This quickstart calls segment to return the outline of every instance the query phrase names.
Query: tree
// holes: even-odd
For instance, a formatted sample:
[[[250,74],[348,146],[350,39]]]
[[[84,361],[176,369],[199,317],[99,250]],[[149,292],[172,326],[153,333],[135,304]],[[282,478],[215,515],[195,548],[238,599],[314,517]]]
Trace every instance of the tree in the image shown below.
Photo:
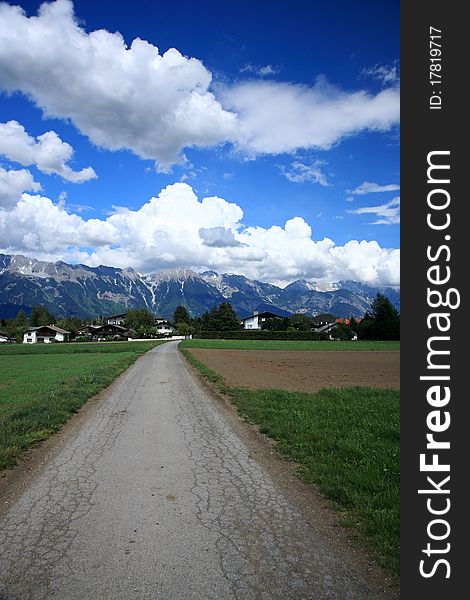
[[[213,306],[210,312],[205,312],[202,316],[200,322],[201,329],[207,331],[232,331],[240,329],[241,327],[240,321],[232,306],[229,302],[223,302],[219,307]]]
[[[209,312],[207,311],[202,315],[201,320],[201,326],[202,330],[207,331],[220,331],[221,326],[220,321],[219,308],[214,305]]]
[[[210,312],[206,310],[200,318],[200,331],[209,331],[214,330],[214,321],[215,317],[214,312],[216,309],[216,307],[213,307]]]
[[[376,339],[389,340],[400,340],[400,317],[398,312],[387,297],[378,292],[377,295],[371,306],[374,320],[375,318],[375,332],[377,336]]]
[[[358,323],[355,317],[353,316],[352,315],[349,319],[349,325],[352,330],[353,331],[357,333]]]
[[[294,328],[298,331],[310,332],[312,328],[313,324],[313,319],[303,314],[295,314],[289,317],[289,325]]]
[[[17,314],[16,318],[14,320],[16,328],[17,327],[28,327],[29,325],[29,321],[27,316],[23,309],[20,309]]]
[[[231,331],[236,330],[241,328],[240,320],[234,310],[230,302],[224,302],[219,306],[218,313],[218,318],[219,330],[224,331]]]
[[[56,321],[55,317],[51,314],[46,306],[42,305],[38,305],[33,307],[31,311],[30,322],[32,327],[49,325],[55,323]]]
[[[26,332],[29,327],[29,320],[26,314],[23,309],[20,309],[17,314],[15,318],[7,320],[5,324],[5,329],[10,338],[15,338],[20,344],[23,340],[24,333]]]
[[[352,337],[352,333],[350,327],[344,323],[339,323],[333,327],[331,331],[331,335],[334,339],[341,340],[350,340]]]
[[[141,328],[145,329],[155,327],[155,317],[149,310],[142,308],[140,309],[129,309],[126,314],[125,323],[126,327],[133,329]]]
[[[179,323],[185,323],[190,324],[191,319],[189,314],[185,306],[181,305],[179,305],[175,310],[173,315],[173,319],[174,323],[178,324]]]
[[[132,337],[143,338],[147,338],[154,337],[156,334],[155,316],[151,312],[143,308],[138,309],[129,309],[126,314],[125,323],[124,321],[126,327],[134,332]]]
[[[359,333],[358,335],[360,325],[354,316],[353,314],[349,319],[350,340],[351,338],[352,340],[354,335],[355,335],[357,340],[359,336]]]
[[[387,298],[379,292],[371,305],[371,312],[366,312],[363,319],[358,328],[359,337],[362,339],[383,340],[400,340],[400,316],[398,312]]]
[[[274,331],[286,331],[289,326],[289,318],[285,317],[280,318],[276,318],[268,318],[263,322],[261,326],[263,330]]]
[[[372,336],[374,335],[375,321],[373,315],[368,311],[366,311],[365,315],[360,323],[357,328],[358,338],[361,339],[376,339]]]
[[[76,336],[79,328],[81,327],[82,323],[81,319],[78,317],[65,317],[57,322],[56,325],[61,328],[65,330],[70,332],[72,338]]]
[[[176,327],[179,335],[189,336],[192,332],[192,328],[188,323],[184,322],[180,322],[176,324]]]
[[[193,318],[192,323],[192,327],[194,332],[200,333],[204,329],[203,324],[203,316],[200,316]]]

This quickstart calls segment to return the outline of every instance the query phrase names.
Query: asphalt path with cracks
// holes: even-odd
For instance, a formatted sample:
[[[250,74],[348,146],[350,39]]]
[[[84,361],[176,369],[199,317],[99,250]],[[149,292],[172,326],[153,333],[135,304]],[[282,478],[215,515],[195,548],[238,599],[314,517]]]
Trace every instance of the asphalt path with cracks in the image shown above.
[[[4,512],[0,532],[0,600],[192,600],[264,600],[381,599],[398,597],[396,591],[357,568],[328,536],[321,524],[312,519],[260,461],[222,409],[180,356],[175,343],[167,343],[145,354],[105,394],[99,402]]]

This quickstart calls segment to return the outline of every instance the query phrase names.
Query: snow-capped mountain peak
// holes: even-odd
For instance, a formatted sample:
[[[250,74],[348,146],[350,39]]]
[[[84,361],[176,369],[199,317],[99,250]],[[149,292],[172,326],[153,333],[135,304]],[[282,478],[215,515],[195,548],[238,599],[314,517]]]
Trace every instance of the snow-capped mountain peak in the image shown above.
[[[123,269],[105,266],[91,267],[84,265],[73,265],[60,261],[55,263],[37,260],[18,255],[0,255],[0,317],[16,316],[18,306],[27,308],[44,303],[56,317],[69,316],[94,317],[123,311],[130,307],[144,307],[159,315],[171,318],[177,305],[184,304],[191,315],[196,316],[225,301],[229,300],[240,317],[248,316],[256,310],[274,312],[282,316],[293,313],[317,314],[330,313],[340,316],[362,316],[369,308],[378,290],[386,294],[395,306],[399,308],[399,291],[389,288],[374,288],[358,282],[337,282],[326,287],[321,281],[297,280],[283,288],[236,274],[220,274],[214,271],[206,271],[200,274],[185,266],[160,271],[152,274],[142,275],[131,269]]]

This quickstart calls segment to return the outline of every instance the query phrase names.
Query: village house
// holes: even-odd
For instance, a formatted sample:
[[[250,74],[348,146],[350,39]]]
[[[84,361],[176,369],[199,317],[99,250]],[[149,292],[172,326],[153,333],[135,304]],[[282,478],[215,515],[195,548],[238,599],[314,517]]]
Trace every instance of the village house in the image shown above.
[[[98,327],[94,327],[90,331],[91,336],[93,341],[103,341],[109,338],[120,339],[127,339],[128,333],[128,329],[119,325],[113,324],[107,324]]]
[[[122,313],[120,314],[112,315],[105,318],[105,321],[107,325],[117,325],[122,326],[125,321],[127,314],[128,313]]]
[[[16,342],[16,339],[15,338],[11,338],[6,332],[0,331],[0,343],[11,343]]]
[[[129,334],[129,330],[124,325],[127,313],[122,313],[103,318],[104,325],[89,324],[81,327],[77,330],[77,336],[90,338],[94,341],[99,341],[111,338],[110,337],[123,339]],[[156,334],[171,336],[175,332],[175,328],[167,318],[157,316],[155,319]]]
[[[311,330],[317,333],[329,334],[329,339],[334,340],[338,339],[335,335],[335,328],[340,324],[350,325],[350,318],[336,318],[334,321],[326,322],[319,324]],[[357,332],[351,331],[352,336],[350,340],[355,341],[358,339]],[[360,318],[356,319],[356,323],[358,324],[363,320]]]
[[[349,327],[350,325],[350,318],[337,318],[336,320],[336,324],[343,323]],[[357,341],[358,337],[357,332],[352,330],[351,331],[352,336],[351,339],[353,341]],[[361,318],[357,318],[355,319],[357,326],[361,323],[363,319]],[[330,339],[335,339],[331,336],[330,334]]]
[[[40,343],[63,342],[69,340],[70,332],[58,327],[54,325],[49,325],[45,326],[30,327],[25,333],[23,339],[23,343]]]
[[[332,329],[336,327],[337,325],[338,324],[334,321],[331,321],[327,322],[322,322],[318,324],[311,329],[312,332],[319,333],[330,333]]]
[[[280,315],[267,311],[259,313],[258,311],[254,311],[253,315],[252,315],[241,320],[241,325],[242,323],[244,329],[257,330],[262,329],[262,325],[267,319],[276,318],[282,318]]]
[[[173,334],[175,330],[175,329],[168,320],[157,318],[156,319],[156,330],[158,334],[169,335],[169,336]]]
[[[350,318],[336,318],[335,321],[337,323],[343,323],[348,326],[350,325]],[[361,318],[356,318],[355,320],[358,325],[362,322],[363,319]]]
[[[83,338],[92,340],[93,341],[103,341],[110,338],[121,339],[127,338],[128,333],[128,329],[122,326],[114,324],[106,324],[102,325],[88,324],[80,327],[77,331],[77,339]]]
[[[89,324],[85,324],[87,325],[83,325],[77,329],[77,337],[86,336],[92,335],[94,331],[100,327],[99,325]]]

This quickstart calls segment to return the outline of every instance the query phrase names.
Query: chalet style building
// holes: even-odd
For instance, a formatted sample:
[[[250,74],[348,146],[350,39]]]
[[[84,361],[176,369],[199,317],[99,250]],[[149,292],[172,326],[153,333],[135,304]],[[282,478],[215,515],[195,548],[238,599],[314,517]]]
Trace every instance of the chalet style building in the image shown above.
[[[109,323],[104,325],[86,325],[79,328],[77,332],[77,336],[82,337],[91,338],[92,341],[103,341],[110,338],[121,339],[127,339],[128,333],[128,329],[116,324]]]
[[[267,319],[276,318],[282,318],[280,315],[267,311],[259,313],[258,311],[254,311],[253,315],[252,315],[241,320],[241,325],[242,323],[244,329],[258,330],[262,329],[262,325]]]
[[[112,315],[105,318],[105,321],[107,325],[117,325],[122,326],[125,321],[127,314],[128,313],[122,313],[120,314]]]
[[[115,339],[127,339],[128,333],[128,329],[119,325],[115,324],[107,324],[96,328],[94,330],[92,333],[92,337],[93,341],[101,341],[111,337]]]
[[[171,336],[174,333],[175,329],[169,321],[164,319],[158,319],[157,317],[156,322],[156,329],[158,334]]]
[[[77,337],[95,341],[103,341],[111,338],[116,339],[127,339],[131,331],[124,326],[127,313],[122,313],[105,317],[102,320],[103,325],[91,324],[83,325],[77,331]],[[156,316],[155,323],[156,333],[160,335],[171,336],[175,332],[175,328],[167,318]]]
[[[63,342],[69,340],[70,332],[58,327],[54,325],[45,326],[31,327],[24,333],[23,343],[40,343]]]
[[[91,324],[87,324],[82,326],[77,329],[77,337],[87,336],[92,335],[92,333],[100,326]]]

